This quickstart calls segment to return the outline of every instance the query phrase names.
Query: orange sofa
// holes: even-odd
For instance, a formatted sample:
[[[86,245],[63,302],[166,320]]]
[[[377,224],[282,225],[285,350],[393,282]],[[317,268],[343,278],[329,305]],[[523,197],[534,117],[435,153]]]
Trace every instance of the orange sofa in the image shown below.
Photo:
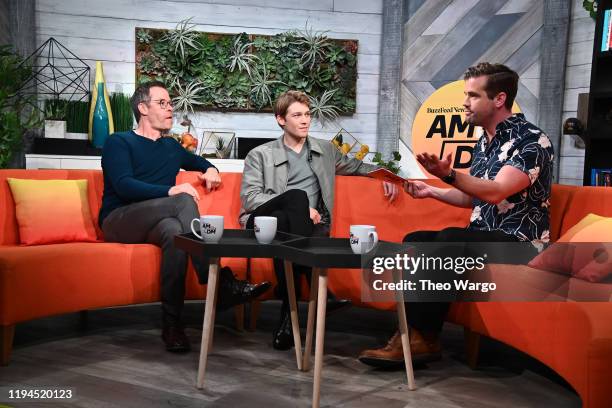
[[[150,245],[129,245],[109,243],[72,243],[24,247],[20,246],[12,196],[5,178],[68,179],[87,179],[89,183],[89,197],[91,213],[97,215],[100,204],[103,184],[101,171],[92,170],[0,170],[0,343],[4,364],[8,363],[15,324],[35,318],[96,308],[159,301],[159,249]],[[609,407],[612,399],[609,389],[609,380],[612,376],[612,302],[491,303],[456,303],[452,307],[447,320],[465,327],[469,343],[475,351],[479,334],[495,338],[534,357],[556,371],[574,387],[586,407]],[[415,201],[403,192],[394,203],[388,203],[383,196],[381,184],[374,179],[338,176],[337,181],[332,236],[348,237],[349,225],[357,223],[375,224],[381,239],[399,242],[407,232],[466,225],[471,211],[447,206],[432,200]],[[612,189],[554,185],[552,201],[551,238],[555,240],[590,212],[612,217]],[[226,228],[238,228],[240,174],[224,173],[222,189],[206,194],[201,187],[200,212],[224,215]],[[357,270],[332,270],[329,274],[329,288],[341,297],[349,297],[358,305],[392,310],[392,303],[362,303],[361,298],[361,273]],[[241,277],[248,276],[252,281],[275,280],[270,259],[224,259],[221,263],[229,265]],[[187,298],[202,299],[206,289],[198,284],[194,272],[190,271],[187,278]],[[196,174],[182,171],[176,181],[197,183]]]

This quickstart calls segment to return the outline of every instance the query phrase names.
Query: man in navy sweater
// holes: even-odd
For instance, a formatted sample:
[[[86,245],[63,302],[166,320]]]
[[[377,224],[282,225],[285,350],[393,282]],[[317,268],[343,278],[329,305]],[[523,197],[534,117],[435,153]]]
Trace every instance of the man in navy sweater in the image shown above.
[[[181,313],[183,306],[188,255],[174,246],[175,235],[190,231],[191,220],[200,216],[197,205],[200,195],[190,183],[175,185],[176,176],[180,169],[200,171],[199,177],[208,191],[215,190],[221,183],[219,172],[210,162],[203,158],[188,152],[174,139],[162,136],[163,132],[171,128],[173,108],[169,94],[162,82],[153,82],[138,86],[130,101],[138,125],[135,130],[114,134],[106,141],[102,156],[102,165],[104,177],[104,194],[99,216],[99,222],[107,242],[148,243],[159,246],[162,250],[161,269],[161,293],[163,324],[162,337],[168,351],[178,352],[190,350],[190,346],[181,322]],[[225,307],[245,302],[260,295],[271,285],[267,282],[257,285],[235,279],[229,268],[222,268],[219,291],[220,306]],[[207,264],[192,258],[201,283],[207,283]]]

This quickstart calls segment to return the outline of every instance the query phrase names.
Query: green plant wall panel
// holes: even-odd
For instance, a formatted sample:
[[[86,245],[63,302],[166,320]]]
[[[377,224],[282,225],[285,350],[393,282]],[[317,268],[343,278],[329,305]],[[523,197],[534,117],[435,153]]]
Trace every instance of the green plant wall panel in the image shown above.
[[[159,79],[168,86],[175,103],[175,109],[187,112],[195,110],[248,111],[271,111],[273,102],[282,92],[291,89],[303,91],[308,94],[320,117],[353,114],[356,108],[356,92],[358,40],[329,39],[322,33],[309,30],[287,32],[271,36],[261,35],[208,33],[195,31],[188,24],[188,20],[179,24],[175,30],[136,28],[136,84]]]

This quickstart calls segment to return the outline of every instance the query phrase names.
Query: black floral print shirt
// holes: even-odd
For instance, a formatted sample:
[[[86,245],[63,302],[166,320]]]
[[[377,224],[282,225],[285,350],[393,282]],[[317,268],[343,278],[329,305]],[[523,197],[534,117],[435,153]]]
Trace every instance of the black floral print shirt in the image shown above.
[[[503,166],[508,165],[515,167],[529,176],[531,184],[528,188],[503,200],[498,204],[491,204],[476,198],[473,199],[473,208],[469,228],[479,230],[499,230],[516,237],[522,241],[529,241],[540,250],[549,240],[550,216],[549,212],[554,154],[551,141],[539,128],[527,121],[523,114],[515,114],[496,126],[496,134],[489,143],[484,132],[475,146],[470,174],[481,179],[493,180]]]

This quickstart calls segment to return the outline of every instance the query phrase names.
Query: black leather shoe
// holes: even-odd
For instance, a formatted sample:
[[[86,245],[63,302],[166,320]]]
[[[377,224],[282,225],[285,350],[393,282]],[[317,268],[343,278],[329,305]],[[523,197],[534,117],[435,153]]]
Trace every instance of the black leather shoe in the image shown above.
[[[289,350],[294,346],[294,342],[291,323],[290,314],[284,313],[279,327],[273,332],[273,348],[277,350]]]
[[[189,351],[191,347],[188,339],[185,334],[184,330],[181,326],[165,325],[162,331],[162,338],[164,342],[167,351],[180,353]]]
[[[225,267],[220,270],[220,279],[219,286],[217,307],[222,310],[230,307],[248,302],[258,297],[270,288],[271,284],[267,281],[257,284],[252,284],[245,280],[239,280],[235,278],[230,268]]]

